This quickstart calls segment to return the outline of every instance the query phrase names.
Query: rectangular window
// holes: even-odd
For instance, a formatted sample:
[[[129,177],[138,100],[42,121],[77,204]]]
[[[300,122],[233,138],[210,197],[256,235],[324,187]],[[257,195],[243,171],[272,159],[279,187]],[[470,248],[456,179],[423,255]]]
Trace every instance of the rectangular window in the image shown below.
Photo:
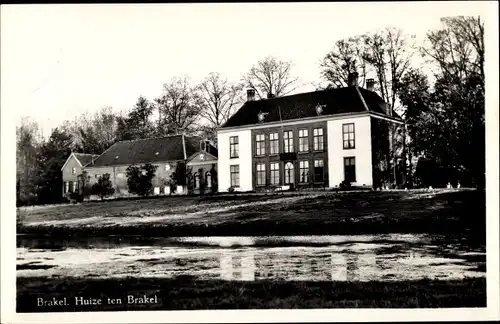
[[[230,175],[231,187],[239,187],[239,165],[231,165],[230,168]]]
[[[260,186],[264,186],[266,181],[266,176],[265,164],[261,163],[260,163],[256,165],[256,185]]]
[[[195,189],[199,189],[200,187],[200,177],[199,173],[196,173],[194,178],[195,182]]]
[[[323,160],[315,160],[314,163],[314,181],[317,182],[321,182],[323,181],[324,173],[324,164]]]
[[[323,128],[315,128],[313,131],[313,146],[314,151],[322,151],[324,146],[323,137]]]
[[[289,153],[294,152],[293,137],[293,132],[291,131],[285,131],[284,134],[284,151],[285,153]]]
[[[64,193],[68,193],[69,191],[69,182],[65,182],[65,189]]]
[[[278,154],[279,152],[279,137],[278,133],[272,133],[269,135],[270,149],[270,154]]]
[[[238,136],[231,136],[230,139],[230,158],[238,158],[239,156],[239,141]]]
[[[299,161],[299,170],[300,182],[303,183],[308,183],[309,181],[309,161]]]
[[[306,129],[300,129],[299,132],[299,152],[306,152],[309,150],[308,145],[308,130]]]
[[[353,183],[351,182],[356,182],[355,162],[355,157],[345,157],[344,160],[344,177],[346,182]]]
[[[77,183],[76,181],[74,182],[73,183],[73,191],[71,192],[76,192],[74,193],[78,192]]]
[[[271,185],[278,185],[280,181],[279,168],[279,163],[277,162],[272,162],[274,163],[270,163],[270,181]]]
[[[348,124],[344,124],[342,125],[343,129],[343,148],[346,149],[354,149],[355,147],[355,140],[354,127],[354,123],[350,123]]]
[[[72,174],[76,174],[76,167],[73,167],[72,170]]]
[[[263,134],[257,134],[256,137],[256,155],[258,156],[265,155],[265,135]]]

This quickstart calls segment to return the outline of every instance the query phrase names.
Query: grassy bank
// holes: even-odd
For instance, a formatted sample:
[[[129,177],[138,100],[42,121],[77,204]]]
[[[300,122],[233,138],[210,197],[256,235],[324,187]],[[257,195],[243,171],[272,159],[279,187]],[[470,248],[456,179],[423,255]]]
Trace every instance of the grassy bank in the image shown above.
[[[42,278],[17,278],[17,312],[105,311],[146,310],[189,310],[212,309],[268,309],[277,308],[281,309],[304,308],[427,308],[450,307],[486,307],[486,279],[469,279],[458,281],[434,281],[428,280],[397,282],[282,282],[276,281],[232,282],[215,280],[205,281],[195,280],[188,277],[173,279],[88,279],[68,278],[64,279]],[[39,297],[49,300],[53,297],[57,299],[67,298],[68,306],[57,306],[37,307],[37,301]],[[145,296],[157,298],[157,303],[149,304],[127,304],[127,295],[138,297]],[[102,305],[75,306],[75,297],[102,299]],[[108,304],[108,298],[123,300],[121,305]]]
[[[357,192],[309,194],[290,196],[240,196],[236,198],[213,199],[190,197],[167,197],[163,199],[105,202],[18,210],[18,233],[58,236],[144,235],[164,237],[179,236],[304,235],[398,233],[430,233],[466,236],[473,241],[484,242],[485,224],[485,193],[477,191],[447,191],[425,192],[400,191],[396,192]]]

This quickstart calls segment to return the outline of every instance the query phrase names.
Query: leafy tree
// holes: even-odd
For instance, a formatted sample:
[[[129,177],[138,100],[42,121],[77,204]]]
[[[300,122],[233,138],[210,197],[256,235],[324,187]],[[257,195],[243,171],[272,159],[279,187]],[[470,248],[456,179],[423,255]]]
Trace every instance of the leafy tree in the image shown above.
[[[79,147],[75,146],[75,141],[69,132],[62,128],[55,128],[52,132],[48,140],[41,145],[37,155],[37,168],[38,172],[37,179],[37,187],[38,185],[37,195],[38,203],[44,204],[49,203],[55,203],[61,201],[62,195],[62,176],[61,169],[68,157],[72,151],[78,151]]]
[[[129,193],[136,194],[140,196],[147,196],[153,193],[153,189],[152,180],[158,167],[147,163],[138,167],[139,166],[130,166],[126,169],[128,189]]]
[[[82,147],[82,152],[90,154],[101,154],[113,144],[116,140],[118,124],[118,116],[114,114],[111,107],[104,107],[94,114],[90,115],[87,113],[82,114],[75,122],[75,124],[72,128],[72,135],[76,138],[78,145]]]
[[[41,132],[37,123],[28,118],[23,118],[20,125],[16,129],[16,197],[18,205],[28,204],[32,204],[36,202],[37,194],[37,155],[39,151],[42,140]]]
[[[133,109],[128,114],[126,117],[121,117],[117,118],[117,140],[133,140],[153,137],[155,132],[152,118],[154,106],[144,97],[140,95]]]
[[[254,90],[260,99],[273,96],[278,97],[283,96],[295,90],[299,78],[292,76],[292,62],[283,61],[271,56],[269,56],[257,62],[243,78],[244,85]]]
[[[174,134],[189,134],[194,131],[201,112],[200,101],[194,88],[190,86],[188,78],[180,78],[174,77],[170,82],[163,85],[163,92],[160,97],[155,99],[155,105],[159,115],[157,135],[162,136]]]
[[[82,171],[82,174],[78,175],[78,184],[79,188],[78,191],[81,197],[81,200],[85,200],[84,199],[92,194],[92,187],[90,184],[90,176],[89,176],[87,171],[83,170],[85,171]]]
[[[110,179],[110,175],[109,173],[105,173],[98,179],[97,183],[95,183],[92,187],[92,193],[99,196],[102,200],[107,197],[111,196],[114,194],[115,190],[112,183]]]
[[[212,193],[216,193],[218,190],[217,172],[215,167],[214,164],[210,170],[211,178],[211,189]]]

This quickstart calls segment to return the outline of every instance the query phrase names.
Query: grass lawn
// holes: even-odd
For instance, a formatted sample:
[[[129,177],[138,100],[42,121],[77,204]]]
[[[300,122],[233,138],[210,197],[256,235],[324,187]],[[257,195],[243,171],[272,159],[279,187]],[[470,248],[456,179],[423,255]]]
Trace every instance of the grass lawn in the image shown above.
[[[45,234],[58,236],[77,235],[143,235],[163,237],[178,236],[303,235],[408,233],[434,233],[467,236],[469,240],[484,243],[485,223],[485,192],[472,190],[439,190],[433,191],[348,192],[340,193],[329,192],[294,195],[280,195],[220,197],[168,197],[153,199],[109,201],[57,206],[19,208],[17,212],[18,222],[18,233]]]
[[[449,307],[486,307],[486,279],[468,279],[457,281],[441,281],[427,280],[396,282],[300,282],[272,281],[234,282],[214,280],[207,281],[197,280],[187,277],[180,277],[175,279],[148,278],[140,279],[89,279],[67,278],[63,279],[45,278],[17,278],[17,312],[103,311],[148,310],[189,310],[212,309],[255,309],[330,308],[426,308]],[[39,297],[49,300],[53,297],[57,299],[67,298],[68,306],[37,307],[37,301]],[[149,297],[157,296],[157,304],[127,304],[127,295],[142,297],[145,293]],[[102,299],[102,305],[75,306],[75,297]],[[121,305],[108,304],[108,298],[123,300]]]

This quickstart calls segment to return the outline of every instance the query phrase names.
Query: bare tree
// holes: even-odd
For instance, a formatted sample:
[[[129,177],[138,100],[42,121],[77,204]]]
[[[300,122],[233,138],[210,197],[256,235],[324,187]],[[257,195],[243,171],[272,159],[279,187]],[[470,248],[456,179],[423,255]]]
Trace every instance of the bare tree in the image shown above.
[[[484,55],[485,51],[484,42],[484,24],[479,17],[468,17],[460,16],[458,17],[448,17],[442,18],[443,28],[429,32],[427,36],[429,44],[421,48],[423,53],[439,66],[439,74],[453,82],[457,87],[461,87],[464,82],[458,82],[467,78],[474,74],[479,76],[483,93],[484,93]]]
[[[277,97],[285,95],[296,89],[298,78],[293,76],[291,72],[292,66],[292,62],[281,61],[274,57],[269,56],[257,62],[243,78],[244,85],[255,90],[258,97],[262,99],[266,97],[275,96]]]
[[[200,116],[207,124],[206,130],[211,140],[214,141],[214,135],[217,129],[225,123],[234,112],[235,107],[242,102],[242,95],[243,84],[230,84],[226,78],[217,73],[210,73],[208,77],[203,80],[197,88],[197,97],[200,108]]]
[[[190,86],[188,77],[181,78],[175,77],[170,82],[163,85],[163,92],[161,96],[155,99],[155,104],[158,110],[159,116],[158,131],[158,135],[190,133],[194,131],[200,116],[200,108],[198,99],[194,88]]]
[[[338,40],[331,51],[327,53],[321,62],[320,67],[322,68],[321,75],[326,81],[330,83],[330,87],[343,87],[348,85],[348,75],[353,72],[358,72],[360,79],[360,86],[364,86],[369,68],[370,68],[363,56],[365,51],[362,38],[359,36],[343,40]]]

